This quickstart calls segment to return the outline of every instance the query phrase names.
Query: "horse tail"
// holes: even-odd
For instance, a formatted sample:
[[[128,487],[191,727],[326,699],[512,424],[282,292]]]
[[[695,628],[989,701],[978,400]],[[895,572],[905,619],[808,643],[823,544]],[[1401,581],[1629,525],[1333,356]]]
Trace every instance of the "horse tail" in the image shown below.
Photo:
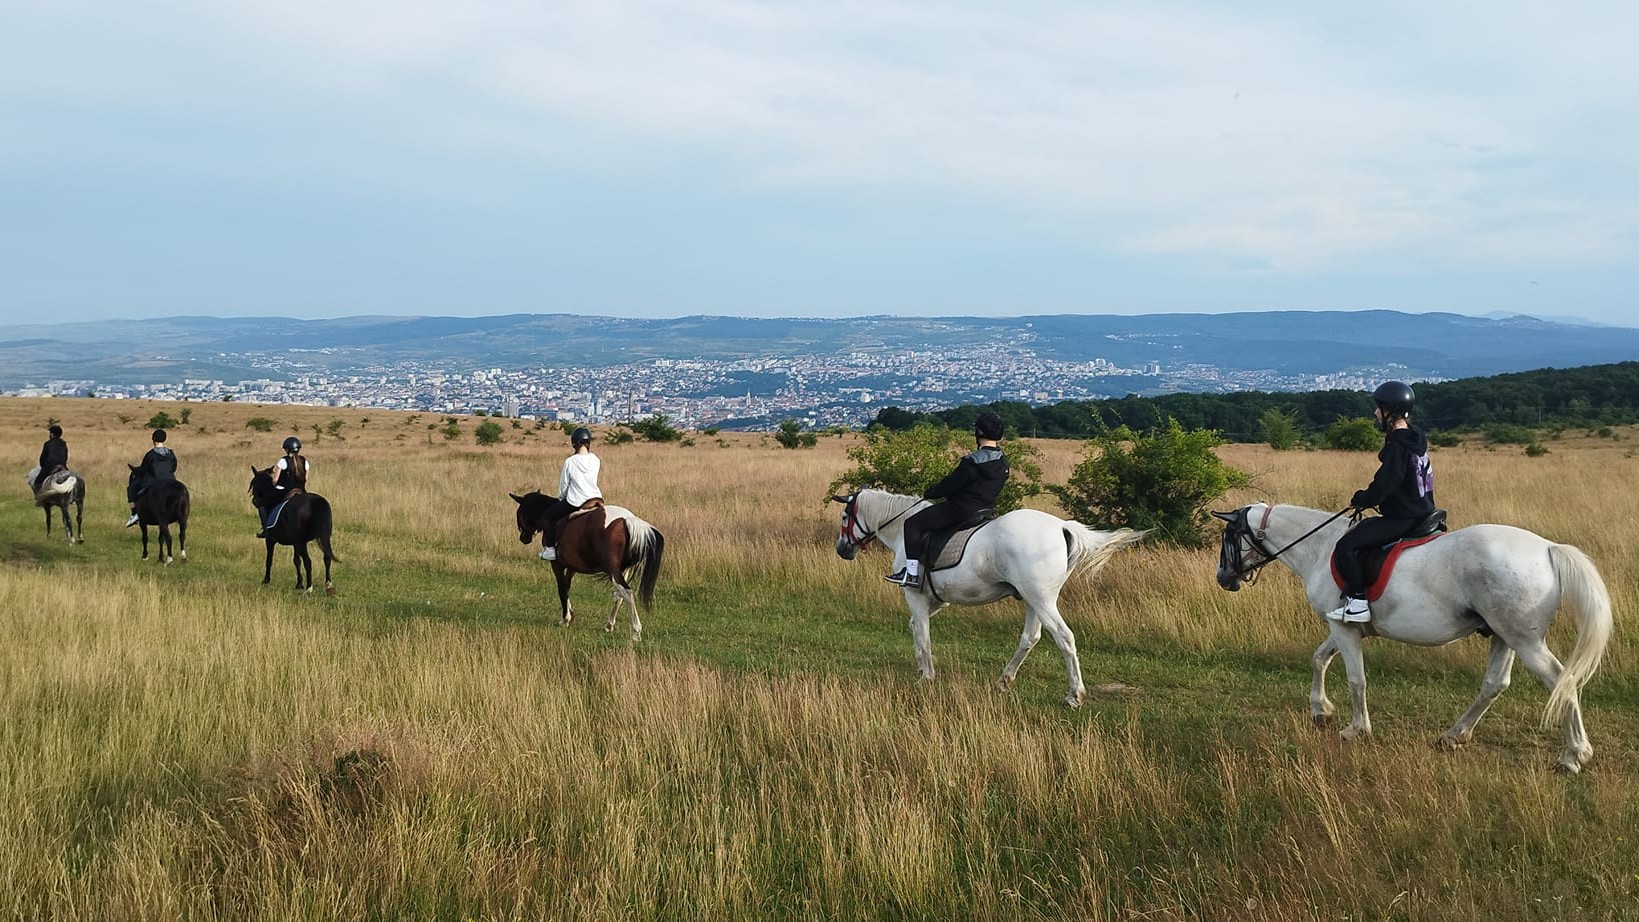
[[[340,558],[333,553],[331,543],[333,524],[331,506],[325,498],[316,494],[307,494],[310,498],[310,505],[314,538],[319,545],[324,558],[327,562],[340,562]]]
[[[664,538],[661,532],[648,523],[634,515],[628,515],[625,519],[628,529],[628,554],[634,565],[641,566],[638,588],[638,595],[645,610],[651,609],[654,586],[658,578],[664,551]]]
[[[1094,530],[1078,521],[1064,521],[1062,528],[1066,545],[1068,570],[1071,575],[1084,569],[1091,573],[1095,573],[1108,563],[1117,551],[1136,544],[1149,534],[1149,530],[1139,531],[1127,528],[1105,531]]]
[[[1553,543],[1548,550],[1560,589],[1561,603],[1568,602],[1577,619],[1577,641],[1548,697],[1543,722],[1546,727],[1561,721],[1567,708],[1599,667],[1613,629],[1610,597],[1603,579],[1587,556],[1578,547]]]

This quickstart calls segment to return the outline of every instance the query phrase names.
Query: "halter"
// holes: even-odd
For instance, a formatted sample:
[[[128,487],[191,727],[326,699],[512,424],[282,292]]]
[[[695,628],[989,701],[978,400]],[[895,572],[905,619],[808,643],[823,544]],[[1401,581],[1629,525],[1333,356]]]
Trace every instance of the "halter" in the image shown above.
[[[850,495],[844,510],[843,520],[839,532],[839,537],[857,548],[862,547],[874,540],[881,529],[927,501],[919,500],[879,524],[876,528],[861,532],[857,509],[858,491]]]
[[[1342,509],[1277,551],[1270,551],[1263,543],[1273,506],[1266,504],[1257,529],[1253,529],[1250,525],[1247,506],[1240,509],[1235,521],[1226,525],[1225,541],[1221,551],[1220,563],[1233,572],[1238,579],[1249,585],[1255,583],[1262,569],[1286,552],[1350,511],[1350,506]],[[1243,536],[1247,542],[1262,558],[1250,564],[1245,563],[1242,558],[1242,546],[1240,540]]]

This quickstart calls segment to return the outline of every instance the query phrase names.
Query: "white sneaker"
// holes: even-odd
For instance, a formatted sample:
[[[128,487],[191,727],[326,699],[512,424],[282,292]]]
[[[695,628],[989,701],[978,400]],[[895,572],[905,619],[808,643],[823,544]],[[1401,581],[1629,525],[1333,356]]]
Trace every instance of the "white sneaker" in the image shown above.
[[[140,518],[138,514],[132,513],[125,524],[125,527],[130,527],[138,524]]]
[[[555,549],[549,546],[543,548],[538,555],[541,560],[552,561],[556,559]]]
[[[1370,621],[1370,612],[1368,603],[1364,598],[1352,597],[1345,597],[1344,604],[1326,614],[1327,619],[1348,623],[1365,623]]]

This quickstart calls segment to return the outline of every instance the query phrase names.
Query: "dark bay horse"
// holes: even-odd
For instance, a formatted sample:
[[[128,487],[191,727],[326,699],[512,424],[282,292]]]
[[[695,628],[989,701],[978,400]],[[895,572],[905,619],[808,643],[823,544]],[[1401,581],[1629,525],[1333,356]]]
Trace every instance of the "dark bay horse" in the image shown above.
[[[563,518],[558,525],[557,557],[552,563],[562,611],[560,624],[567,626],[573,618],[568,592],[574,573],[586,573],[611,581],[614,601],[603,630],[611,632],[623,601],[631,610],[631,641],[639,640],[643,629],[628,576],[635,571],[640,574],[637,596],[646,610],[652,608],[652,594],[660,570],[665,540],[658,530],[623,507],[601,504]],[[555,498],[536,491],[522,496],[508,494],[517,502],[516,519],[521,543],[529,544],[546,523],[544,514]]]
[[[271,468],[259,469],[251,467],[253,475],[248,491],[265,522],[271,507],[282,505],[274,522],[266,527],[266,556],[263,585],[270,583],[273,554],[276,544],[292,546],[296,578],[296,589],[311,592],[313,587],[313,568],[307,545],[311,541],[317,541],[322,552],[327,596],[336,594],[331,578],[331,562],[340,560],[331,550],[332,514],[329,502],[317,493],[299,492],[287,497],[275,489]]]
[[[59,468],[44,479],[40,491],[34,493],[36,505],[44,509],[46,534],[49,539],[52,529],[52,511],[55,507],[60,513],[69,544],[84,543],[82,523],[85,481],[78,473],[66,468]],[[24,477],[32,490],[39,468],[35,467]],[[71,502],[75,508],[74,521],[70,522],[68,511]]]
[[[134,504],[141,532],[142,559],[148,559],[148,527],[153,524],[158,530],[158,559],[167,566],[173,562],[170,526],[174,522],[178,527],[178,546],[182,561],[186,564],[186,537],[190,506],[190,495],[185,485],[175,479],[154,481],[139,493],[143,475],[140,468],[127,464],[130,469],[127,496]]]

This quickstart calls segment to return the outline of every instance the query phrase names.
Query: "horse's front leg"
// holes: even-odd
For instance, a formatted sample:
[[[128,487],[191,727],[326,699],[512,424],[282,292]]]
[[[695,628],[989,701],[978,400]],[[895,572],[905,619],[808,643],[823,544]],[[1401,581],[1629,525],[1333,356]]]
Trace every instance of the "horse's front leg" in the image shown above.
[[[906,590],[907,603],[911,611],[909,626],[913,642],[913,650],[921,677],[924,681],[932,681],[935,677],[934,657],[932,653],[929,621],[936,608],[924,595],[922,591]]]
[[[148,526],[146,522],[139,524],[141,535],[141,560],[147,560],[149,556]]]
[[[1433,743],[1435,748],[1444,751],[1454,750],[1470,741],[1474,728],[1497,697],[1511,684],[1511,672],[1515,658],[1514,651],[1498,635],[1491,638],[1490,656],[1478,696],[1455,724]]]
[[[1030,652],[1039,640],[1042,629],[1041,622],[1033,608],[1027,608],[1019,645],[1015,653],[1007,664],[998,680],[998,687],[1003,690],[1009,690],[1014,684],[1017,672]]]
[[[1312,672],[1312,682],[1308,700],[1311,719],[1315,727],[1324,727],[1328,725],[1334,712],[1334,708],[1326,693],[1325,684],[1327,670],[1338,649],[1334,638],[1329,634],[1311,656]]]
[[[1366,701],[1366,682],[1363,658],[1363,637],[1356,627],[1333,623],[1331,628],[1332,636],[1343,659],[1351,696],[1352,714],[1350,723],[1340,731],[1340,737],[1346,741],[1368,738],[1372,733]]]
[[[574,573],[557,561],[553,561],[553,568],[559,595],[561,610],[560,626],[568,626],[572,621],[573,617],[569,594]]]
[[[271,567],[274,553],[275,541],[271,538],[265,539],[266,547],[266,552],[263,585],[269,585],[271,576]]]

